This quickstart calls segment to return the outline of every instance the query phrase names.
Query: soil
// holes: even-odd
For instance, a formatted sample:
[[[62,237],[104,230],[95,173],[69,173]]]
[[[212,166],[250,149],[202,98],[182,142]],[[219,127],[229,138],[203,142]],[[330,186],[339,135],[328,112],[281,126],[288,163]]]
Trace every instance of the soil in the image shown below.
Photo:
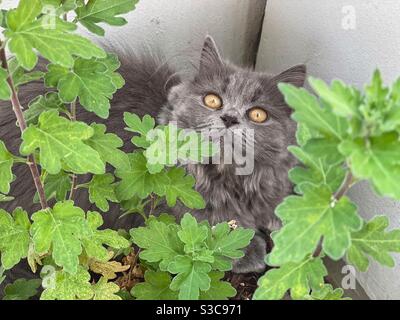
[[[262,274],[255,273],[241,274],[236,274],[229,272],[224,279],[229,282],[230,282],[237,292],[237,295],[230,299],[235,300],[251,300],[254,293],[257,287],[257,282],[259,278]]]

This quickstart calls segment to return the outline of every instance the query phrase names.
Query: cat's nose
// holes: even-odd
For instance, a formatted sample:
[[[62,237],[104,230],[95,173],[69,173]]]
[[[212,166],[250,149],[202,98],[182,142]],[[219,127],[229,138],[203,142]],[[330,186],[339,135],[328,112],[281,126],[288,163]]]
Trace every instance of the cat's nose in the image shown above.
[[[228,115],[225,115],[221,116],[221,118],[227,128],[228,128],[236,124],[239,124],[238,119],[235,117]]]

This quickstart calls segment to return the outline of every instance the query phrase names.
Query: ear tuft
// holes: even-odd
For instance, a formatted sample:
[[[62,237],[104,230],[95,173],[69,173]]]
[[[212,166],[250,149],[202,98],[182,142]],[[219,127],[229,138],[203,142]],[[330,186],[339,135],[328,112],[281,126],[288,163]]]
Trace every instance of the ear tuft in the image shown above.
[[[223,65],[223,61],[215,41],[214,40],[211,36],[207,35],[205,39],[201,54],[199,71],[200,73],[214,70]]]
[[[297,65],[281,73],[273,78],[273,79],[276,83],[277,84],[282,82],[291,84],[298,87],[303,87],[305,82],[307,73],[307,69],[305,65]]]

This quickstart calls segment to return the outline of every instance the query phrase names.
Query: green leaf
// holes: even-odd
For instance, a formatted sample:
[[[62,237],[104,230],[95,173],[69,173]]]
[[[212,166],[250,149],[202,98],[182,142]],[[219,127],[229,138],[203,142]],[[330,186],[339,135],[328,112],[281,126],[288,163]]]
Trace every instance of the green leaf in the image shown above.
[[[311,86],[314,90],[323,100],[329,104],[333,111],[333,112],[342,117],[353,117],[360,118],[360,114],[358,109],[362,102],[362,97],[360,92],[356,88],[348,86],[339,80],[334,80],[330,88],[323,80],[313,78],[309,78],[309,82]]]
[[[13,158],[12,154],[8,151],[3,141],[0,140],[0,192],[6,194],[8,194],[10,190],[10,185],[14,178],[12,171],[13,163]]]
[[[235,289],[230,283],[225,281],[220,281],[224,276],[223,272],[212,271],[209,275],[211,281],[209,290],[205,291],[201,291],[199,299],[202,300],[226,300],[229,298],[234,297],[237,293]]]
[[[119,296],[115,294],[118,293],[120,289],[118,285],[112,282],[107,282],[107,279],[102,277],[96,284],[92,286],[92,289],[94,293],[93,300],[121,300],[123,299]]]
[[[324,283],[324,278],[327,274],[327,271],[321,259],[309,257],[308,258],[296,263],[292,262],[282,265],[279,269],[272,269],[259,279],[258,283],[258,287],[254,294],[253,299],[256,300],[277,300],[282,299],[287,291],[290,290],[291,297],[294,299],[302,299],[305,295],[309,294],[311,289],[316,288],[320,288]]]
[[[213,252],[215,259],[214,268],[221,271],[228,271],[232,269],[232,263],[231,259],[238,259],[243,257],[244,255],[243,249],[248,246],[255,233],[254,230],[241,228],[241,227],[231,230],[228,223],[224,222],[216,225],[212,230],[212,237],[209,241],[209,247]]]
[[[22,154],[27,155],[33,153],[36,149],[40,149],[40,163],[43,168],[51,174],[56,174],[60,172],[63,164],[66,164],[74,173],[81,174],[89,172],[96,174],[103,174],[105,171],[105,166],[98,153],[83,142],[93,136],[93,129],[82,122],[75,121],[71,121],[59,116],[57,111],[47,111],[40,115],[38,125],[31,125],[24,131],[22,136],[23,142],[20,148]]]
[[[108,201],[114,202],[118,201],[115,194],[114,187],[114,176],[111,174],[106,174],[104,175],[95,175],[89,183],[88,185],[89,191],[89,201],[95,204],[98,208],[104,212],[106,212],[109,210],[109,206]]]
[[[43,72],[39,71],[35,71],[27,73],[19,64],[17,60],[18,59],[13,58],[9,60],[8,64],[10,73],[12,77],[14,84],[15,87],[17,87],[30,82],[39,80],[43,78],[44,74]]]
[[[164,173],[150,175],[146,166],[147,161],[142,152],[136,152],[128,155],[130,163],[130,167],[126,168],[117,168],[115,175],[121,180],[116,187],[116,192],[118,200],[128,200],[135,196],[137,196],[143,199],[147,198],[152,192],[155,192],[161,196],[165,193],[165,187],[169,181]]]
[[[400,100],[400,78],[393,84],[387,103],[386,101],[387,106],[384,115],[379,118],[380,129],[382,132],[386,132],[395,131],[400,132],[400,110],[399,106]]]
[[[295,191],[300,194],[302,187],[306,184],[311,184],[316,186],[323,185],[327,185],[330,189],[333,192],[337,191],[345,177],[345,170],[343,164],[345,158],[337,150],[338,145],[337,141],[318,138],[320,139],[311,139],[301,148],[293,146],[289,147],[289,151],[307,167],[296,167],[289,171],[289,177],[292,182],[296,184]]]
[[[198,261],[193,261],[189,256],[177,256],[168,266],[168,271],[173,274],[177,274],[172,281],[170,287],[173,291],[179,291],[178,300],[198,300],[200,295],[200,290],[205,291],[210,289],[211,280],[208,274],[211,270],[210,264]]]
[[[352,245],[347,254],[347,260],[352,264],[357,267],[357,269],[363,272],[367,271],[369,264],[368,256],[370,256],[381,264],[390,267],[394,267],[395,263],[389,252],[400,252],[400,230],[386,231],[384,230],[390,225],[387,216],[376,216],[363,226],[361,230],[352,234]]]
[[[345,120],[336,116],[326,108],[322,108],[316,97],[308,92],[306,89],[296,87],[292,85],[282,83],[278,86],[284,96],[287,103],[295,111],[293,117],[296,121],[305,125],[309,128],[316,131],[325,137],[333,139],[341,140],[345,134],[347,125]]]
[[[16,208],[13,213],[12,216],[0,208],[0,244],[1,260],[2,266],[6,269],[10,269],[20,262],[20,260],[27,257],[30,240],[29,230],[30,228],[30,222],[27,213],[20,208]]]
[[[90,274],[82,266],[78,266],[76,274],[71,274],[64,271],[58,271],[55,273],[54,286],[45,289],[42,294],[40,298],[42,300],[88,300],[92,298],[94,294],[93,290],[90,283]]]
[[[146,282],[136,284],[132,289],[131,294],[139,300],[178,300],[178,293],[170,289],[171,279],[171,275],[167,272],[147,270],[144,276]]]
[[[41,279],[33,279],[29,280],[23,279],[18,279],[11,284],[7,285],[4,290],[4,295],[3,300],[28,300],[33,297],[38,293],[39,288],[41,285]]]
[[[105,262],[109,260],[108,250],[103,246],[106,245],[115,249],[122,249],[126,248],[130,246],[130,242],[126,239],[123,236],[119,235],[117,231],[108,229],[102,230],[98,230],[99,227],[103,225],[103,218],[99,213],[95,212],[88,212],[87,215],[88,228],[82,238],[82,243],[88,256],[97,260]]]
[[[7,26],[6,22],[6,18],[8,10],[4,9],[1,9],[0,12],[0,25],[2,28],[6,28]]]
[[[343,297],[344,293],[343,289],[339,288],[333,289],[332,285],[328,284],[324,284],[321,288],[312,290],[311,295],[307,296],[306,297],[307,300],[350,300],[352,299],[348,298]]]
[[[40,0],[26,1],[28,0],[20,0],[17,8],[12,10],[8,11],[7,17],[7,21],[8,27],[14,30],[22,29],[23,27],[27,25],[33,20],[41,13],[42,7]]]
[[[353,173],[356,178],[365,179],[369,179],[373,184],[377,192],[381,195],[389,196],[395,199],[400,199],[400,150],[399,135],[395,133],[388,133],[381,136],[367,139],[358,138],[358,139],[344,141],[339,147],[340,152],[349,158],[349,162]]]
[[[180,240],[185,244],[184,249],[186,253],[195,253],[203,244],[208,235],[208,229],[206,226],[198,224],[195,218],[188,213],[186,213],[182,219],[180,225],[181,223],[181,229],[178,233]]]
[[[75,24],[66,22],[57,17],[49,15],[40,16],[42,9],[42,5],[40,0],[21,0],[17,8],[9,11],[7,17],[7,27],[5,34],[9,41],[8,45],[10,50],[16,57],[21,66],[28,70],[32,70],[37,63],[38,58],[34,50],[35,49],[44,57],[53,63],[66,67],[70,67],[74,64],[73,55],[88,59],[95,57],[105,57],[105,51],[100,48],[87,39],[71,33],[77,28]]]
[[[147,220],[146,223],[148,225],[150,221],[158,221],[162,222],[167,225],[171,225],[176,224],[176,218],[175,216],[164,213],[159,214],[161,215],[156,216],[150,215]]]
[[[127,289],[123,288],[116,294],[121,297],[122,300],[135,300],[135,299]]]
[[[176,167],[170,169],[166,174],[167,180],[168,178],[168,183],[164,185],[165,194],[168,206],[174,207],[178,198],[186,207],[193,209],[201,209],[205,208],[205,202],[201,194],[193,189],[195,185],[195,180],[193,176],[187,175],[184,169]]]
[[[103,36],[105,33],[104,29],[99,26],[98,23],[106,23],[113,26],[122,26],[128,22],[123,18],[118,16],[129,12],[135,9],[138,0],[89,0],[86,5],[81,7],[76,10],[77,16],[77,20],[90,31],[98,35]]]
[[[310,140],[314,136],[312,131],[304,124],[302,123],[298,123],[297,125],[296,138],[297,144],[300,146],[304,146],[308,140]]]
[[[37,124],[39,117],[43,112],[47,111],[56,110],[62,113],[66,113],[67,110],[64,103],[60,100],[57,93],[51,92],[42,97],[42,95],[37,97],[29,103],[29,108],[24,112],[24,116],[26,121],[28,125],[31,124]]]
[[[173,124],[163,127],[159,127],[151,131],[146,137],[148,142],[150,142],[150,145],[146,147],[144,154],[147,159],[147,167],[150,173],[154,174],[162,171],[166,165],[170,167],[177,165],[178,161],[178,152],[179,148],[182,144],[182,141],[179,141],[178,138],[180,130]],[[136,142],[133,138],[134,144]]]
[[[7,101],[11,99],[11,90],[9,85],[7,81],[8,75],[7,71],[0,67],[0,100],[4,100]]]
[[[124,113],[124,120],[127,125],[126,130],[132,132],[139,134],[132,138],[132,143],[138,147],[146,149],[144,153],[147,160],[147,169],[152,174],[160,173],[164,168],[174,166],[179,162],[181,163],[189,161],[194,162],[201,162],[204,158],[213,156],[216,152],[215,146],[202,135],[195,132],[182,130],[171,124],[166,126],[158,126],[154,128],[155,124],[155,120],[151,117],[147,115],[140,119],[137,115],[129,113]]]
[[[151,143],[147,140],[147,136],[150,131],[154,129],[155,124],[155,120],[151,117],[149,115],[145,115],[142,120],[135,114],[124,112],[124,123],[128,126],[125,130],[140,134],[132,138],[132,143],[137,146],[141,148],[145,148],[149,147]]]
[[[14,197],[8,196],[1,194],[0,195],[0,203],[4,202],[8,202],[14,200]]]
[[[166,271],[169,264],[176,256],[184,254],[183,248],[183,244],[178,237],[177,233],[179,229],[177,225],[168,225],[162,222],[152,219],[154,220],[148,221],[148,226],[131,229],[130,233],[135,244],[139,246],[142,250],[140,253],[140,258],[152,263],[153,262],[159,262],[161,271]]]
[[[49,200],[54,198],[57,201],[62,201],[67,199],[67,194],[71,189],[72,184],[71,179],[69,175],[63,171],[60,171],[60,173],[56,175],[47,175],[44,181],[44,186],[46,199]],[[36,192],[34,199],[34,203],[39,203],[39,198]]]
[[[91,126],[93,128],[94,132],[93,136],[84,142],[98,152],[102,160],[110,164],[115,168],[119,169],[130,168],[129,158],[127,154],[120,149],[123,145],[123,141],[117,135],[110,133],[106,133],[106,129],[105,125],[92,123]]]
[[[47,5],[49,9],[56,9],[56,14],[59,15],[75,9],[83,5],[84,4],[84,0],[41,0],[41,1],[45,10]]]
[[[87,110],[94,113],[100,117],[105,119],[109,117],[110,100],[115,92],[121,87],[120,83],[114,83],[114,72],[115,70],[109,59],[115,59],[115,56],[111,55],[104,59],[93,59],[89,60],[80,58],[75,59],[73,66],[71,69],[54,64],[48,65],[48,72],[45,77],[45,82],[48,87],[57,87],[61,100],[66,103],[70,103],[74,101],[79,97],[80,104]]]
[[[276,211],[277,216],[282,219],[284,225],[282,229],[271,236],[274,242],[274,247],[271,253],[268,257],[268,263],[272,265],[281,265],[290,262],[299,262],[308,254],[313,253],[322,237],[322,247],[324,252],[334,260],[340,259],[351,245],[351,232],[358,231],[362,226],[362,221],[357,212],[357,208],[347,197],[343,197],[339,200],[333,199],[331,191],[325,186],[316,187],[312,186],[306,186],[303,197],[297,196],[288,196],[283,203],[279,205]]]
[[[150,145],[148,147],[144,142],[144,136],[137,137],[132,138],[133,143],[146,148],[144,153],[147,159],[147,167],[152,174],[161,172],[165,166],[171,167],[179,163],[190,162],[199,163],[205,158],[213,156],[217,150],[216,146],[209,141],[205,137],[198,133],[177,128],[173,123],[166,126],[160,126],[150,132],[145,136]]]
[[[366,99],[367,105],[367,109],[363,109],[366,111],[371,111],[371,109],[385,109],[389,107],[387,103],[387,97],[389,93],[389,89],[384,86],[381,74],[379,70],[375,70],[371,83],[365,87]]]
[[[146,205],[149,203],[149,200],[145,200],[140,198],[136,196],[135,196],[127,200],[121,201],[120,203],[123,213],[122,217],[126,215],[138,213],[140,214],[144,214]]]
[[[78,258],[82,251],[82,247],[80,238],[86,233],[88,228],[85,219],[85,215],[82,209],[78,207],[74,207],[73,201],[58,202],[53,209],[42,210],[33,214],[32,218],[33,222],[31,230],[36,253],[41,254],[48,253],[51,248],[52,257],[57,265],[63,267],[66,272],[74,274],[77,272],[79,263]]]

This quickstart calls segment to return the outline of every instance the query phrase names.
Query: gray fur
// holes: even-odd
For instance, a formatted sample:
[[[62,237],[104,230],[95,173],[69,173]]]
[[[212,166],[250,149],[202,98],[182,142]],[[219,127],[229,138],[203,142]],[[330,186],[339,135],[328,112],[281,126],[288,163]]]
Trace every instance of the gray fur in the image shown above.
[[[130,151],[129,142],[131,135],[124,130],[123,112],[133,112],[141,116],[148,114],[159,119],[161,123],[176,121],[181,128],[195,129],[207,122],[217,127],[224,126],[219,116],[227,114],[238,117],[240,127],[246,127],[255,129],[255,171],[249,176],[238,176],[234,174],[234,165],[187,165],[188,171],[196,177],[196,188],[204,197],[207,203],[206,209],[193,212],[196,218],[209,220],[213,224],[223,221],[236,220],[240,226],[254,229],[257,235],[248,249],[244,258],[235,263],[234,271],[239,273],[243,272],[260,271],[264,269],[264,256],[266,252],[265,239],[267,232],[278,228],[281,224],[274,215],[275,208],[283,198],[292,192],[292,187],[287,178],[288,171],[296,162],[287,150],[288,146],[295,143],[295,124],[290,118],[290,112],[277,88],[278,82],[288,82],[302,87],[305,77],[305,66],[297,66],[277,76],[273,76],[240,68],[222,60],[214,42],[211,37],[207,37],[202,53],[198,72],[193,79],[184,81],[179,79],[174,71],[155,54],[148,52],[136,56],[131,53],[119,54],[122,65],[120,71],[126,81],[126,86],[114,96],[109,119],[102,120],[78,107],[78,119],[89,122],[106,123],[109,131],[117,133],[125,142],[125,150]],[[32,199],[35,191],[28,168],[22,165],[18,165],[15,172],[17,179],[12,185],[11,194],[18,200],[8,203],[1,203],[0,207],[9,211],[19,205],[31,213],[39,209],[38,205],[32,205]],[[1,102],[0,129],[0,137],[14,154],[18,154],[18,147],[20,143],[20,132],[15,126],[15,119],[9,103]],[[122,227],[131,228],[139,224],[133,216],[118,220],[120,214],[118,206],[112,204],[109,213],[105,214],[106,226],[116,228]],[[254,106],[260,106],[266,109],[271,117],[269,121],[261,125],[252,124],[245,117],[246,110]],[[21,88],[20,97],[23,106],[27,106],[29,101],[44,91],[43,83],[35,82]],[[224,99],[224,109],[216,111],[212,111],[203,106],[202,97],[209,92],[216,92]],[[86,210],[96,210],[94,206],[88,203],[86,191],[80,190],[77,195],[76,203]],[[180,216],[188,210],[179,205],[173,213]],[[17,271],[11,278],[19,277]],[[82,177],[81,183],[88,177]]]
[[[228,115],[236,117],[239,123],[231,128],[255,129],[255,168],[252,174],[245,176],[235,175],[235,165],[188,165],[187,169],[196,179],[196,188],[203,196],[207,203],[206,209],[193,212],[198,219],[207,219],[213,224],[224,221],[236,220],[238,225],[256,230],[256,237],[248,248],[245,257],[235,264],[234,271],[238,273],[261,271],[265,268],[264,257],[266,253],[265,239],[268,232],[275,230],[280,227],[280,222],[274,214],[275,207],[292,191],[292,186],[287,177],[289,169],[294,166],[295,160],[287,150],[287,146],[295,144],[296,125],[290,118],[291,113],[277,87],[278,82],[286,82],[299,86],[303,86],[306,73],[305,66],[296,66],[276,76],[240,68],[223,61],[212,38],[208,36],[205,42],[197,75],[190,81],[182,82],[171,89],[168,98],[168,103],[163,109],[159,117],[161,123],[175,121],[180,128],[194,129],[199,128],[215,128],[223,132],[231,129],[226,129],[221,117]],[[264,124],[255,124],[246,119],[246,111],[255,106],[262,107],[267,110],[270,117]],[[222,97],[225,106],[220,110],[211,110],[203,105],[203,96],[210,92],[215,93]],[[178,207],[176,214],[180,215],[187,210]]]

